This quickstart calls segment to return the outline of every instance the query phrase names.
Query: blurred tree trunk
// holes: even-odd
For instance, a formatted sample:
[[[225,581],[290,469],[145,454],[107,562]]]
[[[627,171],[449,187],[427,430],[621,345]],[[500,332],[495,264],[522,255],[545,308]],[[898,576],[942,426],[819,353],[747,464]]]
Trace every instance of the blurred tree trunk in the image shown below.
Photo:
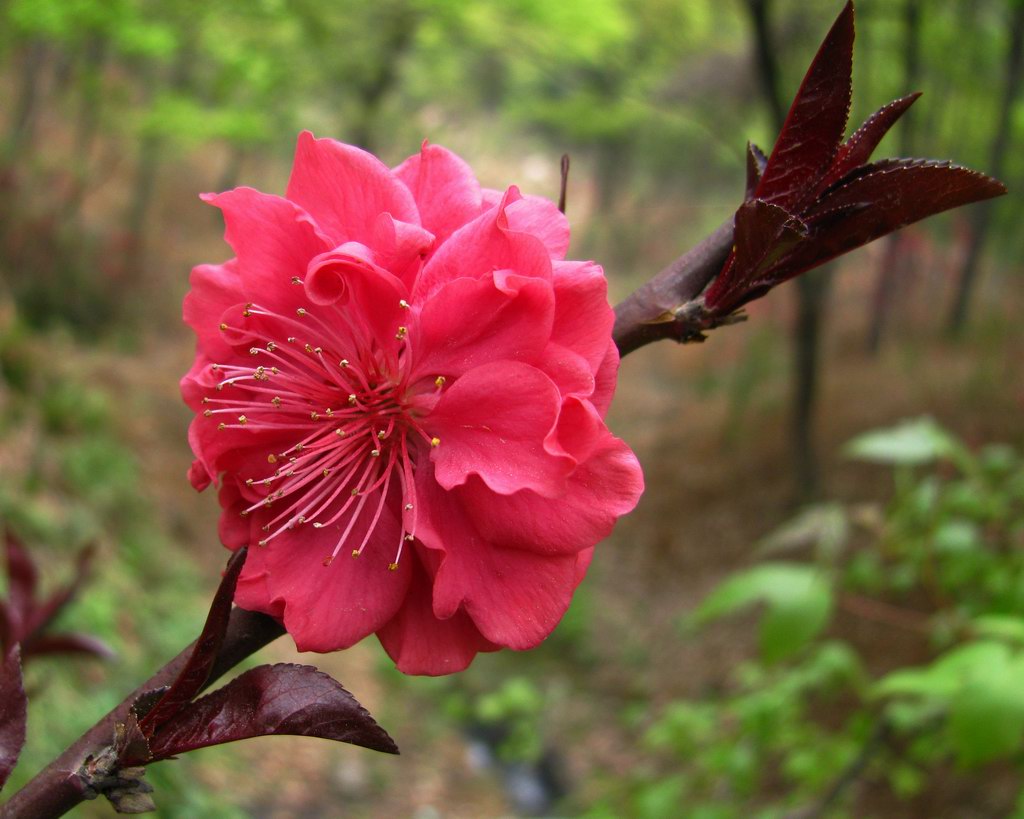
[[[350,130],[352,143],[372,153],[376,153],[378,148],[375,133],[375,127],[382,103],[397,83],[400,59],[412,43],[418,22],[417,17],[405,3],[399,3],[383,11],[381,24],[384,28],[383,46],[374,65],[369,67],[369,73],[359,87],[357,97],[359,102],[358,119]]]
[[[77,219],[90,181],[91,156],[100,125],[103,106],[103,74],[109,51],[109,41],[101,35],[93,35],[86,44],[79,75],[78,90],[78,108],[72,162],[72,176],[71,183],[61,210],[62,221]]]
[[[796,278],[797,313],[793,333],[793,372],[791,416],[791,449],[797,494],[800,500],[807,500],[818,494],[820,477],[814,435],[820,363],[820,353],[824,306],[830,290],[831,268],[826,266]],[[758,77],[763,97],[771,112],[777,128],[781,131],[787,111],[779,90],[779,68],[771,28],[771,0],[745,0],[753,32]]]
[[[35,125],[39,107],[40,83],[47,54],[46,44],[40,40],[34,40],[27,44],[21,56],[16,99],[5,142],[3,160],[7,163],[15,163],[22,147],[32,142],[35,130]]]
[[[873,355],[877,355],[889,316],[893,306],[894,295],[902,280],[909,274],[911,266],[907,257],[905,238],[905,233],[901,230],[886,239],[880,268],[877,272],[874,294],[871,304],[867,342],[867,350]],[[904,0],[902,11],[903,23],[903,94],[915,92],[920,73],[921,22],[924,0]],[[901,118],[899,129],[899,150],[902,157],[914,156],[914,135],[915,119],[912,115]]]
[[[986,172],[997,178],[1003,176],[1006,156],[1010,147],[1012,136],[1012,113],[1014,104],[1020,94],[1024,56],[1024,0],[1010,0],[1011,18],[1007,31],[1008,37],[1003,92]],[[993,202],[988,201],[975,205],[971,213],[968,246],[961,270],[954,299],[948,318],[947,331],[954,336],[960,334],[964,328],[986,238],[992,223]]]

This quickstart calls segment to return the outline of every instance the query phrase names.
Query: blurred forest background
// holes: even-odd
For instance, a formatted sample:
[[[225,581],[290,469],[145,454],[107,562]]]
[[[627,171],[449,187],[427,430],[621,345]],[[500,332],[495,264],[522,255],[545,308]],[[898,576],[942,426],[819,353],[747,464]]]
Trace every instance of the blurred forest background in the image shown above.
[[[321,662],[366,704],[404,750],[397,760],[312,740],[273,738],[199,752],[151,770],[162,817],[216,817],[581,815],[591,817],[1024,817],[1024,376],[1021,81],[1024,4],[1011,0],[858,0],[853,122],[914,89],[926,92],[877,153],[948,158],[1001,177],[1012,194],[911,227],[751,306],[749,323],[716,330],[705,345],[648,347],[625,360],[610,425],[638,451],[650,487],[637,510],[602,547],[563,625],[534,653],[481,656],[467,673],[451,679],[401,678],[373,641]],[[226,554],[216,541],[217,501],[188,487],[187,411],[176,393],[194,344],[179,315],[190,266],[227,257],[220,219],[196,194],[243,184],[282,193],[299,129],[364,145],[395,165],[428,138],[462,154],[486,185],[557,197],[560,154],[572,155],[567,211],[575,232],[570,257],[600,260],[619,299],[728,217],[742,199],[746,140],[769,150],[782,113],[841,2],[822,0],[0,0],[0,517],[24,538],[54,584],[70,574],[75,549],[94,541],[101,551],[95,579],[65,620],[117,649],[116,660],[33,660],[29,741],[11,791],[197,633]],[[296,654],[282,639],[263,654],[290,661]],[[112,816],[109,805],[88,803],[75,815]]]

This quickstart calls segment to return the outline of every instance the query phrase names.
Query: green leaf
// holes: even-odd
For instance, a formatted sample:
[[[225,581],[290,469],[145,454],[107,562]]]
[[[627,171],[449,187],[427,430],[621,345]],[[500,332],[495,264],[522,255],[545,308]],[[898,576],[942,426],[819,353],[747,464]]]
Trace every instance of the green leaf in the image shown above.
[[[808,548],[816,548],[825,559],[836,558],[849,540],[849,523],[847,513],[840,503],[825,503],[809,506],[761,540],[757,545],[760,554],[768,555],[788,553]]]
[[[771,663],[785,658],[800,650],[822,631],[827,624],[833,605],[832,588],[819,570],[809,564],[767,563],[732,577],[716,588],[703,602],[692,616],[695,623],[705,623],[757,603],[764,603],[767,608],[761,619],[759,641],[764,661]]]
[[[929,416],[908,420],[892,427],[867,432],[855,438],[846,445],[844,452],[850,458],[876,463],[903,465],[919,465],[931,463],[937,460],[953,458],[962,451],[961,445]]]

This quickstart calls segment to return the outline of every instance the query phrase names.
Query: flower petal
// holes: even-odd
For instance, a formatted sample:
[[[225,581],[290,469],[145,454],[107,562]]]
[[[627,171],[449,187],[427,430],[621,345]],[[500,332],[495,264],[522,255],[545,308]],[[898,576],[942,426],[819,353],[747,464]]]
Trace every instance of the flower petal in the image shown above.
[[[408,187],[416,201],[423,227],[435,235],[438,244],[442,243],[456,230],[479,215],[481,208],[481,189],[471,169],[463,160],[447,149],[424,142],[419,154],[412,155],[394,170],[394,175]]]
[[[564,490],[564,480],[574,466],[571,457],[549,453],[542,442],[557,420],[561,402],[557,389],[551,380],[536,368],[516,362],[503,361],[471,370],[446,389],[434,410],[424,422],[424,427],[441,441],[430,454],[438,483],[447,490],[462,484],[472,474],[479,475],[492,490],[505,494],[528,488],[550,497],[559,495]]]
[[[235,251],[239,275],[245,301],[255,302],[269,308],[290,312],[302,303],[302,292],[292,282],[295,277],[303,278],[310,259],[332,247],[304,210],[288,200],[242,187],[220,194],[205,194],[200,198],[222,210],[226,226],[225,238]]]
[[[570,238],[570,230],[568,220],[554,202],[540,196],[526,195],[521,199],[509,205],[506,210],[506,215],[510,229],[535,236],[542,241],[553,259],[563,259],[568,249]]]
[[[309,131],[303,131],[298,138],[293,168],[285,196],[307,210],[334,245],[349,241],[365,241],[370,237],[379,213],[390,213],[395,219],[416,224],[421,222],[412,194],[379,159],[361,149],[329,139],[315,139]]]
[[[444,285],[427,301],[419,315],[414,350],[419,355],[409,378],[413,382],[424,377],[457,377],[478,366],[496,361],[509,360],[537,363],[550,335],[555,311],[555,298],[550,282],[497,272],[479,279],[456,279]]]
[[[512,229],[506,214],[507,207],[522,198],[514,186],[509,188],[498,207],[485,212],[453,233],[432,255],[415,283],[412,297],[416,303],[422,303],[446,283],[457,278],[481,278],[496,270],[507,270],[520,275],[551,280],[551,258],[542,241],[538,237]]]
[[[584,357],[590,365],[592,373],[596,373],[605,356],[614,321],[614,312],[608,302],[607,283],[601,266],[591,262],[555,262],[553,283],[556,296],[556,312],[552,341],[561,345]]]
[[[230,354],[230,347],[223,341],[219,327],[221,316],[229,306],[246,301],[236,259],[232,259],[221,265],[199,265],[193,268],[189,280],[190,289],[183,302],[183,320],[196,332],[198,347],[213,360],[226,359]]]
[[[324,566],[325,559],[332,554],[348,520],[319,529],[307,525],[284,532],[265,546],[251,549],[235,601],[244,608],[273,614],[279,612],[299,651],[327,652],[347,648],[382,627],[393,618],[406,595],[412,574],[408,561],[401,562],[395,571],[388,570],[401,535],[398,520],[387,506],[361,556],[351,557],[352,546],[344,544],[336,559]],[[361,543],[372,515],[365,509],[348,537],[348,543]],[[368,510],[376,507],[376,500],[371,495]]]
[[[431,579],[424,569],[417,566],[406,598],[396,616],[376,633],[384,649],[395,662],[399,671],[408,674],[441,675],[460,671],[468,667],[478,652],[495,651],[500,647],[485,639],[464,610],[459,610],[447,619],[436,618],[432,606]],[[416,555],[410,555],[409,560],[416,561]]]

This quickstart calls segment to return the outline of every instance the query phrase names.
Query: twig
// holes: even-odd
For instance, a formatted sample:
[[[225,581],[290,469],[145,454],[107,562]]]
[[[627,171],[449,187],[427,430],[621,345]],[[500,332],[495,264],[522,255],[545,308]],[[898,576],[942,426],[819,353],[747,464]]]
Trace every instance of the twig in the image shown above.
[[[651,342],[668,338],[678,342],[703,341],[702,325],[698,320],[702,313],[699,295],[720,271],[733,245],[733,221],[731,217],[699,244],[677,259],[629,296],[615,308],[616,318],[613,337],[622,356]]]

